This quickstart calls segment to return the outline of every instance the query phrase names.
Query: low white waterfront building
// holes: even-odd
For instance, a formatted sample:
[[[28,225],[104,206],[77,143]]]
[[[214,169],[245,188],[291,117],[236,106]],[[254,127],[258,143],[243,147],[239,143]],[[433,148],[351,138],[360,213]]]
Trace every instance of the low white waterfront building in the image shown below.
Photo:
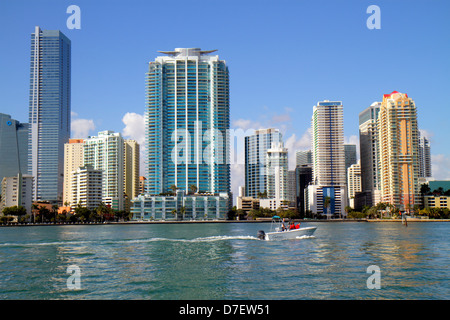
[[[197,194],[187,194],[182,190],[177,190],[176,195],[171,196],[142,194],[131,200],[131,212],[133,215],[133,220],[143,221],[158,220],[225,220],[229,209],[229,197],[227,193],[211,194],[213,193]]]

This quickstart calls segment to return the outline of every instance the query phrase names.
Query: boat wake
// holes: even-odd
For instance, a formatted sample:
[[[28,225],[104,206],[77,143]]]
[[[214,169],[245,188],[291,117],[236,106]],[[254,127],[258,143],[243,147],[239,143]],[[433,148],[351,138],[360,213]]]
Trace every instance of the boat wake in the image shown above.
[[[45,242],[29,242],[1,243],[0,248],[10,247],[34,247],[57,246],[86,246],[93,245],[136,244],[141,244],[155,242],[183,242],[190,243],[213,242],[218,241],[241,240],[260,240],[253,236],[210,236],[208,237],[201,237],[190,239],[178,239],[155,237],[156,238],[134,239],[123,239],[113,240],[109,239],[91,240],[84,240]]]
[[[316,237],[313,235],[304,235],[296,237],[296,239],[311,239]]]
[[[138,243],[155,242],[159,241],[178,242],[213,242],[217,241],[240,240],[257,240],[259,239],[253,236],[211,236],[209,237],[201,237],[190,239],[183,239],[161,238],[138,239],[134,240],[123,240],[120,242],[127,243]]]

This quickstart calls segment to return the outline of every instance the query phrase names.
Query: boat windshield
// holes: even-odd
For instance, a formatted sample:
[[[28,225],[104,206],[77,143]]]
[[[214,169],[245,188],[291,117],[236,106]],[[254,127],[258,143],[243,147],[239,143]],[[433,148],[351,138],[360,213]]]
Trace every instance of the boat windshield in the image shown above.
[[[275,215],[275,216],[272,217],[271,230],[270,230],[271,232],[276,231],[284,231],[287,226],[286,224],[280,216]],[[284,225],[284,229],[283,227]]]

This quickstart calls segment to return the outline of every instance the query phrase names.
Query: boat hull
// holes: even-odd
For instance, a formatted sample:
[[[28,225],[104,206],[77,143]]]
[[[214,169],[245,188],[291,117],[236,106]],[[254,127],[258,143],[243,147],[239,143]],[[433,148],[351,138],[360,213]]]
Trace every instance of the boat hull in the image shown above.
[[[307,236],[312,236],[317,228],[318,227],[307,227],[303,228],[285,231],[270,232],[265,234],[265,240],[279,240],[292,239],[296,239]]]

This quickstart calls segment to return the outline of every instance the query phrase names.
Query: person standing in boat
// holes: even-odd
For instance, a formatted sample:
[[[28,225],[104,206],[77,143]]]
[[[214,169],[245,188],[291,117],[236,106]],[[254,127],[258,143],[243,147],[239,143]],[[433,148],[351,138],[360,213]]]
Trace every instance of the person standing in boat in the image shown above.
[[[281,226],[281,231],[286,231],[287,229],[285,225],[285,219],[283,218]]]

